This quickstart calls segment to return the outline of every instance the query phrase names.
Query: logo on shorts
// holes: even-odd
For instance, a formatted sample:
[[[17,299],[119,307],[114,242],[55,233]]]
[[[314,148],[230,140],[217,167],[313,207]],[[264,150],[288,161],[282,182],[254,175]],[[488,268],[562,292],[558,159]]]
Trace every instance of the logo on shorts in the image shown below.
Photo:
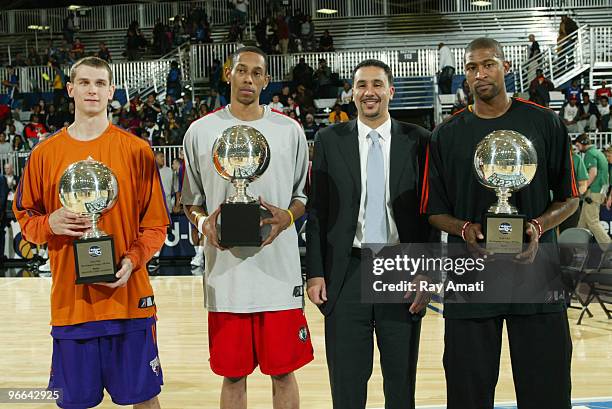
[[[90,247],[88,251],[88,254],[93,257],[97,257],[102,255],[102,250],[99,246],[95,245],[94,245]]]
[[[303,342],[306,342],[308,338],[308,331],[307,327],[304,326],[299,329],[298,334],[299,339]]]
[[[157,356],[149,363],[153,372],[158,376],[160,375],[161,368],[158,356]]]
[[[151,307],[155,305],[154,296],[148,296],[140,299],[138,304],[138,308],[147,308]]]
[[[498,228],[499,232],[503,234],[510,234],[512,231],[512,227],[510,223],[504,222],[505,223],[501,223]]]
[[[300,286],[295,286],[293,290],[293,297],[302,297],[303,295],[303,285],[298,285]]]

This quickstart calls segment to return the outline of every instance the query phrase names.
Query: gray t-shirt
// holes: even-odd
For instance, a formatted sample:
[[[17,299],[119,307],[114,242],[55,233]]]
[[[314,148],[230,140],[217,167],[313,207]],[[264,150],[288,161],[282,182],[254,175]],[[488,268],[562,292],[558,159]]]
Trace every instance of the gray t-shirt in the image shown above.
[[[282,209],[287,209],[293,199],[297,199],[305,203],[306,197],[303,191],[308,171],[308,155],[306,138],[298,122],[265,106],[263,118],[253,121],[242,121],[234,117],[227,106],[192,123],[184,137],[185,177],[182,192],[182,203],[188,205],[201,205],[210,213],[218,208],[234,191],[233,185],[216,173],[212,161],[212,148],[216,139],[226,128],[236,125],[248,125],[260,131],[266,138],[270,147],[270,163],[264,174],[248,186],[250,196],[258,197]],[[206,306],[210,311],[242,313],[293,309],[302,307],[303,298],[300,262],[296,229],[292,226],[280,234],[271,244],[263,248],[255,247],[236,247],[222,252],[205,243],[205,292]]]
[[[173,172],[171,168],[164,166],[163,168],[159,168],[159,172],[162,185],[164,192],[167,207],[169,210],[172,206],[172,190]]]

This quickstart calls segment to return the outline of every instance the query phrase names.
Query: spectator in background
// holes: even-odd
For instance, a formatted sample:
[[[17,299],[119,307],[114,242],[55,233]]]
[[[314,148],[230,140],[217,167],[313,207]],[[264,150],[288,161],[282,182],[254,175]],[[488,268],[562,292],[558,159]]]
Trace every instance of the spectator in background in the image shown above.
[[[185,116],[194,109],[193,101],[191,99],[191,94],[188,92],[183,95],[181,102],[180,100],[180,102],[179,111],[181,116]]]
[[[227,105],[227,103],[223,95],[222,95],[216,90],[211,88],[209,97],[205,100],[206,105],[207,105],[210,110],[215,110],[226,105]]]
[[[453,78],[455,71],[455,64],[451,49],[442,42],[438,44],[439,66],[440,73],[439,71],[438,82],[439,90],[440,94],[452,94],[452,84]]]
[[[220,84],[222,73],[222,65],[220,60],[216,58],[215,58],[212,65],[211,70],[210,81],[210,85],[211,89],[219,90],[221,83]]]
[[[166,206],[167,210],[172,208],[172,191],[173,173],[172,169],[166,166],[165,156],[164,152],[159,151],[155,153],[155,159],[159,173],[165,199]]]
[[[612,98],[612,91],[611,89],[607,87],[607,83],[606,80],[602,80],[600,88],[598,88],[595,92],[596,100],[598,100],[603,96],[607,96],[608,98]]]
[[[302,45],[304,51],[312,51],[314,47],[313,45],[315,40],[315,28],[314,24],[310,15],[306,15],[303,19],[300,29],[300,38]]]
[[[198,118],[200,118],[206,115],[210,112],[208,106],[205,104],[201,104],[200,106],[199,104]]]
[[[97,53],[97,56],[103,60],[108,61],[106,62],[112,63],[112,59],[110,51],[104,42],[100,42],[99,45],[99,49]]]
[[[77,60],[83,57],[85,53],[85,48],[79,38],[75,38],[71,51],[74,53],[75,59],[76,60]]]
[[[35,47],[30,47],[28,53],[27,59],[28,61],[28,65],[35,66],[42,65],[42,60]]]
[[[302,126],[300,118],[298,117],[295,111],[289,111],[287,115],[288,116],[292,119],[299,123]]]
[[[581,103],[581,95],[583,91],[580,85],[578,80],[574,79],[575,80],[572,80],[571,84],[565,91],[565,97],[566,101],[568,101],[573,97],[575,97],[579,106]]]
[[[14,152],[21,152],[30,150],[28,144],[24,143],[23,139],[20,135],[16,134],[13,139],[12,146],[13,153]]]
[[[166,95],[166,97],[164,103],[161,107],[161,111],[164,118],[167,114],[167,113],[171,111],[175,116],[179,116],[179,109],[174,98],[170,95]]]
[[[149,121],[154,123],[157,122],[159,114],[162,112],[160,105],[156,100],[156,96],[152,93],[147,96],[147,100],[142,109],[142,116],[144,121]]]
[[[19,178],[16,176],[14,172],[14,168],[13,164],[9,161],[4,164],[4,175],[6,179],[9,190],[15,192],[19,182]]]
[[[182,213],[182,207],[180,201],[180,197],[182,181],[182,174],[181,169],[182,161],[178,158],[174,158],[172,161],[171,167],[173,174],[172,182],[172,186],[173,204],[171,212],[174,214],[178,214]]]
[[[599,129],[602,132],[608,132],[610,129],[610,113],[609,98],[604,95],[599,98],[598,110],[600,114]]]
[[[213,41],[210,34],[210,24],[206,21],[204,22],[200,22],[196,23],[196,22],[193,23],[194,27],[194,36],[195,42],[201,44],[205,44],[212,43]]]
[[[20,135],[16,133],[16,130],[14,124],[8,124],[6,132],[7,140],[10,141],[12,147],[13,138],[14,140],[15,136],[20,136]]]
[[[283,104],[284,107],[287,107],[289,105],[288,100],[292,96],[289,85],[283,85],[281,92],[279,101]]]
[[[550,102],[550,91],[554,90],[554,85],[551,81],[544,77],[543,70],[541,69],[536,69],[536,77],[530,84],[529,89],[529,93],[530,97],[529,100],[544,107],[548,107]]]
[[[75,114],[75,106],[73,101],[68,102],[68,108],[66,112],[64,114],[64,126],[68,126],[74,122]]]
[[[288,115],[292,112],[294,112],[299,122],[302,122],[303,113],[300,108],[298,104],[297,104],[292,96],[287,97],[287,105],[283,104],[284,106],[283,111]]]
[[[245,27],[248,11],[249,0],[231,0],[230,3],[233,4],[233,9],[231,14],[232,20],[237,19],[241,27]]]
[[[126,47],[126,56],[128,61],[132,61],[136,60],[140,58],[140,49],[146,48],[147,42],[142,33],[140,29],[137,21],[132,21],[129,27],[127,32]]]
[[[535,38],[534,34],[529,34],[528,39],[530,43],[529,50],[528,59],[531,59],[539,55],[541,52],[539,44],[535,39]]]
[[[48,128],[60,129],[63,125],[63,120],[62,115],[57,112],[54,104],[49,104],[48,109],[48,114],[46,120],[46,124]]]
[[[580,129],[579,132],[589,132],[597,130],[597,122],[600,116],[599,110],[597,108],[596,104],[590,101],[590,96],[588,92],[583,92],[582,97],[583,104],[582,105],[582,112],[580,117],[579,126]]]
[[[350,117],[355,114],[356,109],[355,105],[353,101],[353,91],[351,86],[349,82],[345,81],[343,83],[343,87],[339,94],[338,99],[342,107],[342,110]]]
[[[455,101],[453,107],[453,113],[468,106],[471,102],[471,93],[466,79],[463,79],[462,86],[458,88],[455,94]]]
[[[305,115],[305,120],[303,124],[304,133],[305,133],[307,140],[312,141],[314,141],[315,135],[318,132],[319,128],[318,124],[315,122],[313,114],[309,113]]]
[[[280,49],[281,54],[288,54],[289,38],[289,26],[286,20],[285,15],[281,13],[277,16],[276,21],[276,33]]]
[[[296,89],[295,102],[302,108],[304,113],[309,112],[314,112],[314,100],[312,92],[303,85],[299,84]]]
[[[24,134],[31,148],[32,148],[38,143],[40,139],[46,137],[48,132],[46,128],[43,124],[39,122],[39,118],[37,114],[32,114],[30,119],[30,123],[26,126],[24,130]]]
[[[172,61],[170,70],[167,76],[167,81],[166,85],[167,89],[167,94],[171,96],[176,99],[180,98],[182,93],[182,74],[177,61]]]
[[[243,30],[238,19],[234,19],[228,31],[228,34],[227,41],[231,43],[235,42],[242,41],[242,38]]]
[[[66,80],[65,76],[58,63],[53,62],[51,65],[53,80],[52,79],[53,99],[53,104],[57,107],[59,107],[61,103],[61,98],[65,97],[65,90]]]
[[[336,98],[336,92],[331,93],[331,88],[332,82],[331,77],[332,73],[330,68],[329,68],[325,59],[320,59],[318,67],[314,74],[314,81],[317,89],[316,93],[319,98]]]
[[[2,85],[7,88],[8,101],[8,105],[11,109],[16,107],[16,102],[17,96],[19,89],[19,80],[16,71],[15,67],[11,66],[7,66],[7,75],[8,79],[2,81]]]
[[[567,37],[571,35],[574,32],[578,30],[578,26],[574,20],[569,17],[569,15],[565,15],[561,17],[561,20],[557,42],[559,43],[563,41]]]
[[[345,122],[349,122],[349,118],[346,112],[342,111],[342,108],[340,104],[335,104],[333,108],[333,110],[329,115],[328,119],[330,124]]]
[[[75,16],[73,12],[70,12],[63,22],[63,37],[66,42],[70,44],[73,44],[74,35],[76,31],[75,20]]]
[[[160,129],[157,123],[148,118],[149,119],[145,119],[145,125],[143,129],[148,133],[146,137],[150,145],[158,145],[160,137]]]
[[[25,127],[23,123],[19,120],[20,117],[19,112],[21,112],[17,109],[11,113],[11,117],[12,118],[8,119],[6,132],[7,130],[8,132],[11,126],[15,127],[14,128],[14,133],[18,134],[19,135],[23,135],[24,129]]]
[[[591,143],[588,134],[581,134],[574,141],[577,149],[582,153],[585,166],[589,175],[587,183],[588,189],[585,194],[579,219],[578,227],[590,229],[598,243],[604,251],[611,241],[610,237],[603,228],[600,222],[600,206],[606,203],[606,196],[609,186],[608,163],[604,154]]]
[[[269,107],[277,111],[282,112],[284,107],[282,103],[280,101],[280,95],[278,94],[274,94],[272,98],[272,101],[267,105],[271,106]]]
[[[7,139],[6,135],[4,131],[0,131],[0,155],[7,154],[11,152],[12,152],[12,148],[10,144],[7,140]]]
[[[334,46],[333,37],[330,35],[329,30],[325,30],[323,35],[321,37],[319,43],[319,50],[325,52],[334,51]]]
[[[576,133],[580,132],[579,125],[579,120],[582,113],[581,109],[577,102],[576,96],[571,96],[568,102],[565,103],[561,109],[559,115],[566,127],[569,133]]]
[[[312,84],[314,75],[314,69],[305,62],[305,58],[301,57],[297,65],[293,69],[293,80],[296,87],[302,85],[308,88],[312,88]]]

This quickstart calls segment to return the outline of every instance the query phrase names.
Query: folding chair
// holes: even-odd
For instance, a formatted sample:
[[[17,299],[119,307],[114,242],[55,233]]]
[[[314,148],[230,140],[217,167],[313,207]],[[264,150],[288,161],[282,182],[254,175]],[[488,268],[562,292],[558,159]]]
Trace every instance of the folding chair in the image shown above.
[[[612,305],[612,246],[609,246],[603,253],[598,268],[591,270],[586,270],[586,274],[582,278],[581,283],[588,285],[588,293],[586,299],[583,304],[583,308],[578,321],[579,326],[586,312],[592,318],[592,314],[587,310],[590,303],[596,300],[604,311],[608,319],[612,319],[612,309],[608,308],[608,305]]]
[[[561,233],[558,239],[558,243],[560,248],[561,268],[563,277],[567,282],[567,288],[569,289],[568,300],[568,307],[582,310],[581,315],[586,314],[592,317],[591,311],[585,306],[585,302],[577,291],[578,285],[586,274],[587,263],[589,260],[589,251],[591,246],[595,243],[593,234],[587,229],[581,228],[568,228]],[[575,306],[571,305],[572,300],[578,301],[581,306]]]

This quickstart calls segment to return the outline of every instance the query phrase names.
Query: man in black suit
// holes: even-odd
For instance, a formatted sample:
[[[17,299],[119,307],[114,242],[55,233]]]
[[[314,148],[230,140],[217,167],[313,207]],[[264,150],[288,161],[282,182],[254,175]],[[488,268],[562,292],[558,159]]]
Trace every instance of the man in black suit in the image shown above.
[[[431,228],[420,214],[419,203],[425,155],[430,132],[418,126],[399,122],[390,118],[388,106],[394,94],[393,79],[389,66],[379,60],[365,60],[355,67],[353,74],[353,93],[358,113],[358,119],[328,127],[319,131],[315,139],[311,197],[309,203],[307,229],[307,258],[308,296],[321,310],[325,317],[326,349],[334,409],[364,409],[367,401],[367,383],[371,375],[373,362],[373,334],[375,330],[384,381],[386,409],[414,409],[414,391],[421,320],[428,299],[426,294],[417,293],[414,302],[402,304],[369,304],[361,302],[360,276],[361,244],[374,243],[396,244],[427,241]]]

